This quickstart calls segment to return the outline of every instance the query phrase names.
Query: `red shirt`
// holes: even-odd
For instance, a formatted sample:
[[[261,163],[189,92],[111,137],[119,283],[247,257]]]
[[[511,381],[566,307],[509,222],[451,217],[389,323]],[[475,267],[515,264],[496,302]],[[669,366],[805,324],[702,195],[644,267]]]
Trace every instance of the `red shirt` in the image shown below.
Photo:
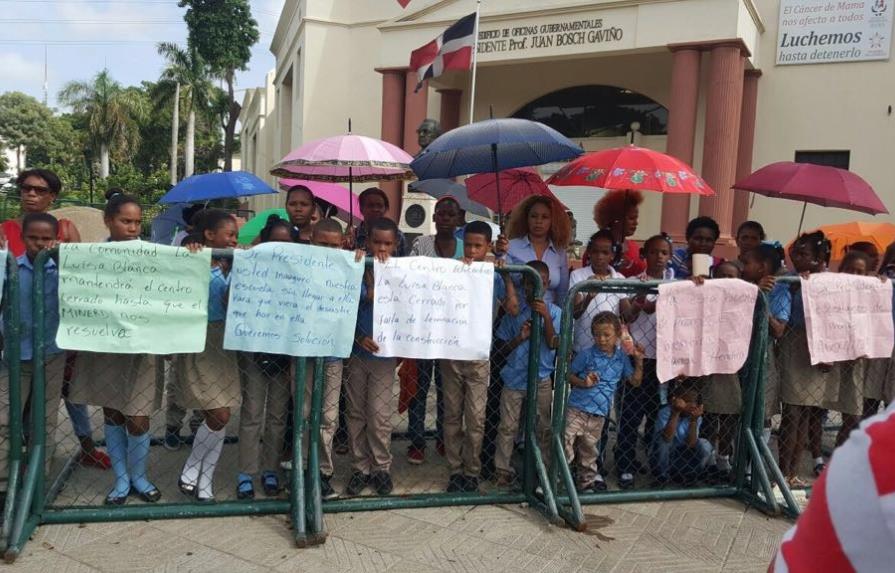
[[[16,258],[24,254],[26,249],[22,239],[22,230],[18,221],[14,219],[4,221],[0,226],[6,238],[7,244],[7,248]],[[60,219],[57,235],[57,240],[63,241],[65,237],[65,233],[69,225],[74,225],[69,219]]]

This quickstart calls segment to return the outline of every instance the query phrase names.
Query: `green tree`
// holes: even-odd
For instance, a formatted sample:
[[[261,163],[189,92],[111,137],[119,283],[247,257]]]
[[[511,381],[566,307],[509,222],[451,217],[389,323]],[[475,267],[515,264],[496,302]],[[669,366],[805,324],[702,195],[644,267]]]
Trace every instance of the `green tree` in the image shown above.
[[[21,172],[25,167],[22,151],[23,147],[27,154],[35,144],[44,138],[48,123],[52,115],[52,111],[37,99],[20,92],[7,92],[0,95],[0,137],[5,145],[15,150],[16,154],[16,170]]]
[[[223,125],[224,129],[224,171],[232,170],[232,157],[235,147],[235,131],[241,108],[240,104],[236,102],[234,85],[236,71],[245,70],[251,56],[251,48],[259,39],[258,23],[252,18],[248,0],[180,0],[178,6],[187,8],[184,18],[188,28],[188,42],[207,63],[212,74],[223,79],[227,86],[227,111]]]
[[[114,151],[117,157],[131,157],[139,144],[139,134],[137,123],[145,110],[143,101],[135,96],[133,91],[125,89],[109,75],[108,70],[104,69],[89,82],[69,82],[59,94],[60,103],[70,106],[76,114],[86,115],[89,135],[94,145],[99,151],[100,177],[105,180],[110,172],[110,153]]]
[[[159,43],[158,53],[166,58],[167,66],[163,71],[154,94],[156,103],[160,105],[170,104],[173,108],[171,134],[171,184],[177,184],[177,147],[179,127],[179,112],[182,100],[187,117],[187,123],[184,156],[184,176],[189,177],[194,173],[196,140],[196,124],[197,112],[205,112],[209,106],[209,99],[213,86],[210,80],[208,67],[193,45],[184,49],[172,43]]]

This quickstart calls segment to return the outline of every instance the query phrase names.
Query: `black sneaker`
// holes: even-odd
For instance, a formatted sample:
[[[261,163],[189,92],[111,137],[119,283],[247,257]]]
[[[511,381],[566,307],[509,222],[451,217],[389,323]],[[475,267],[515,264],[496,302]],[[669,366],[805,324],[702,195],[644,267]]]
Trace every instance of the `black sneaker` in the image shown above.
[[[340,496],[334,489],[331,484],[331,480],[332,476],[328,476],[321,473],[321,494],[323,500],[332,500],[336,499]]]
[[[360,472],[355,471],[352,475],[346,488],[346,494],[349,496],[357,496],[365,489],[370,481],[370,477]]]
[[[164,448],[169,451],[175,451],[179,450],[182,444],[182,439],[179,433],[179,428],[173,427],[167,427],[163,444]]]
[[[393,483],[390,474],[387,472],[374,472],[370,478],[370,484],[377,494],[382,496],[389,495],[393,490]]]
[[[465,479],[463,475],[459,474],[452,474],[449,478],[449,482],[446,491],[450,493],[454,493],[466,491],[465,488]]]
[[[632,489],[635,484],[635,479],[633,473],[623,473],[620,477],[618,482],[619,488],[625,490]]]
[[[479,478],[470,476],[464,476],[465,481],[463,491],[468,492],[473,492],[478,493],[479,489]]]

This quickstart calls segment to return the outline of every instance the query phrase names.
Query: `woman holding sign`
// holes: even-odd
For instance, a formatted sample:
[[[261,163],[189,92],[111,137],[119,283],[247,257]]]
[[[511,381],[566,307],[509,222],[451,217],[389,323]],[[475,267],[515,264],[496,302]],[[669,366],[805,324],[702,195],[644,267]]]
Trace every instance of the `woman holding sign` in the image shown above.
[[[241,394],[236,352],[223,350],[224,325],[229,287],[229,261],[213,258],[209,288],[208,313],[208,326],[204,353],[177,355],[175,364],[176,378],[180,383],[178,390],[178,403],[185,408],[203,411],[204,422],[196,431],[191,452],[182,470],[178,484],[181,492],[204,502],[213,501],[213,476],[222,451],[226,426],[230,418],[231,408],[239,407]],[[205,213],[198,230],[206,248],[234,248],[237,244],[238,229],[235,217],[220,209],[209,209]],[[202,249],[196,244],[191,250]]]
[[[150,444],[150,415],[160,407],[160,388],[156,388],[155,361],[146,355],[84,352],[79,355],[79,372],[72,386],[70,399],[74,402],[102,406],[105,419],[105,440],[116,482],[104,501],[109,505],[120,505],[126,502],[129,495],[134,494],[147,502],[157,502],[162,494],[147,477],[147,466]],[[113,191],[108,196],[103,218],[110,234],[110,241],[125,241],[138,239],[141,231],[142,210],[136,198]]]

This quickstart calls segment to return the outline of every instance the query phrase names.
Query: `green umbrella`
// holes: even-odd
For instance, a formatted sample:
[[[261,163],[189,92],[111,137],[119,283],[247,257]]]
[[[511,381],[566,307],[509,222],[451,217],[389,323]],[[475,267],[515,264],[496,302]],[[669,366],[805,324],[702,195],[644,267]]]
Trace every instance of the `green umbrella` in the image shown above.
[[[266,224],[270,215],[277,215],[281,218],[288,221],[289,217],[285,209],[281,208],[275,208],[266,210],[256,214],[253,218],[243,225],[238,234],[238,244],[245,245],[251,244],[260,233]]]

